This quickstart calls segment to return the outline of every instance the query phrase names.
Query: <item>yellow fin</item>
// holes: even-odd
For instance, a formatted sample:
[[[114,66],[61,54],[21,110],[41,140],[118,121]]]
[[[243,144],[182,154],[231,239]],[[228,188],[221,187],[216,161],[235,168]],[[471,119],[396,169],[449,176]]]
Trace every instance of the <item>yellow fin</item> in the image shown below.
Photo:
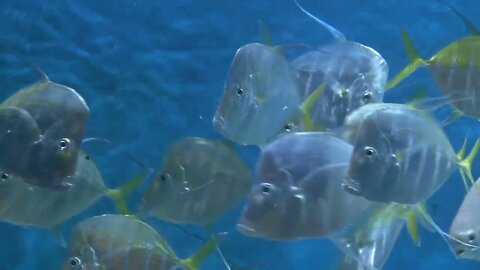
[[[300,108],[303,115],[304,129],[304,131],[312,131],[313,129],[313,125],[311,117],[311,110],[313,106],[319,97],[323,93],[325,88],[325,84],[323,83],[316,87],[318,88],[311,93],[305,100],[302,104]]]
[[[468,156],[464,157],[466,152],[466,141],[464,141],[464,143],[462,147],[457,154],[457,158],[461,161],[459,161],[460,168],[459,170],[466,189],[467,191],[469,190],[468,185],[468,181],[473,187],[475,183],[475,180],[473,176],[471,171],[472,169],[472,164],[479,151],[480,147],[480,139],[477,139],[472,149],[468,155]]]
[[[107,190],[107,194],[114,202],[118,212],[122,214],[126,215],[131,213],[126,202],[126,197],[136,188],[143,182],[146,176],[145,171],[135,176],[120,187],[116,189],[111,189]]]
[[[387,83],[386,90],[388,90],[394,87],[404,79],[415,71],[421,66],[428,65],[427,61],[421,58],[416,48],[414,47],[413,42],[405,30],[401,30],[401,35],[403,43],[410,61],[410,64],[405,67],[402,71],[391,80]]]
[[[210,240],[205,244],[198,249],[195,253],[188,258],[184,260],[181,261],[184,265],[188,267],[189,270],[198,270],[200,267],[202,262],[216,249],[218,245],[220,240],[227,234],[225,233],[221,234],[216,235]]]

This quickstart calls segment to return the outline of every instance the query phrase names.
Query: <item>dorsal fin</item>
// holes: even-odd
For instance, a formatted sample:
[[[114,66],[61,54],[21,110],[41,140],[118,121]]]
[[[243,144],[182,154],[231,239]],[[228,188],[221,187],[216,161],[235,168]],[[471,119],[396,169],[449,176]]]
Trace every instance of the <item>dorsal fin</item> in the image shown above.
[[[462,21],[465,27],[471,36],[472,35],[480,35],[480,32],[478,28],[465,16],[456,9],[456,8],[442,0],[437,0],[441,3],[446,6],[458,16]]]
[[[333,37],[337,40],[346,40],[346,38],[344,34],[332,26],[325,22],[321,20],[317,17],[312,14],[303,8],[298,2],[298,0],[294,0],[294,2],[301,11],[314,20],[328,30]]]
[[[32,67],[32,68],[36,70],[36,71],[41,77],[40,81],[43,82],[50,82],[50,80],[46,74],[46,73],[41,70],[38,66],[38,65],[33,63],[29,63]]]
[[[258,27],[260,39],[260,42],[265,45],[272,46],[274,46],[272,37],[271,32],[269,28],[266,23],[259,19],[258,22]]]

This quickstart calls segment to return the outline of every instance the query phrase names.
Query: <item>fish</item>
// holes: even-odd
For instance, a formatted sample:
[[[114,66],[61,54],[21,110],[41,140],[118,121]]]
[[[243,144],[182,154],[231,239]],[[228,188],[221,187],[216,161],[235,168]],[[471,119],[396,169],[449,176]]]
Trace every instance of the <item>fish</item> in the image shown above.
[[[197,137],[184,137],[171,144],[160,167],[154,175],[148,190],[143,200],[143,207],[142,211],[146,216],[151,216],[174,223],[183,223],[207,225],[231,209],[245,198],[251,188],[252,176],[249,168],[233,149],[231,144],[223,140],[216,140]]]
[[[255,168],[254,183],[236,226],[239,231],[247,236],[282,241],[314,237],[326,237],[346,225],[372,204],[364,198],[352,195],[342,189],[341,182],[346,176],[348,165],[353,148],[350,144],[326,132],[295,132],[284,135],[264,147]]]
[[[477,179],[474,186],[469,190],[457,212],[453,220],[449,230],[449,234],[461,241],[451,240],[450,241],[451,248],[457,258],[465,259],[480,260],[480,216],[478,213],[478,209],[480,209],[480,198],[478,195],[478,191],[480,188],[480,180]]]
[[[223,137],[243,145],[264,145],[282,133],[286,124],[296,116],[301,102],[298,93],[293,70],[285,58],[272,47],[258,43],[250,43],[239,48],[234,57],[229,70],[222,97],[212,121],[214,127]]]
[[[95,216],[82,221],[73,228],[68,249],[70,257],[65,260],[62,266],[62,270],[91,269],[113,270],[118,269],[132,270],[141,269],[154,269],[197,270],[206,257],[216,248],[221,238],[218,234],[187,259],[180,259],[171,248],[167,241],[149,225],[136,217],[129,215],[104,214],[99,216]]]
[[[464,159],[466,147],[465,143],[459,153],[455,152],[448,138],[439,124],[431,115],[426,112],[404,104],[384,103],[376,103],[363,106],[348,116],[344,127],[346,136],[344,138],[353,144],[353,153],[349,163],[348,175],[343,182],[344,189],[351,194],[364,197],[368,200],[378,202],[406,204],[414,205],[425,201],[440,188],[455,170],[460,170],[465,186],[474,182],[471,172],[471,166],[480,146],[480,139],[476,142],[469,155]]]
[[[294,2],[301,11],[328,30],[333,37],[334,41],[307,52],[294,59],[291,63],[296,71],[300,94],[300,98],[304,99],[322,83],[326,84],[325,89],[312,108],[310,113],[314,124],[328,130],[342,126],[347,115],[356,109],[366,104],[383,102],[384,92],[389,70],[388,62],[374,49],[363,44],[348,40],[342,32],[306,11],[296,0]]]
[[[443,94],[448,97],[456,111],[465,116],[476,119],[480,119],[480,110],[478,105],[480,104],[480,56],[478,52],[480,49],[480,37],[479,32],[473,24],[464,16],[450,5],[446,5],[461,19],[465,26],[470,31],[468,35],[445,46],[428,59],[423,59],[415,47],[411,38],[405,30],[401,29],[401,35],[402,41],[410,61],[410,63],[388,82],[386,89],[389,90],[413,73],[420,67],[426,67],[430,72],[436,84]]]
[[[67,179],[74,174],[76,161],[84,133],[89,117],[89,108],[84,99],[74,89],[51,81],[46,75],[42,73],[43,78],[39,81],[30,86],[20,89],[1,103],[0,107],[17,107],[25,110],[33,117],[41,133],[42,137],[29,147],[26,163],[22,171],[15,172],[30,184],[36,185],[60,191],[68,189],[73,184]]]
[[[74,184],[71,188],[62,192],[29,184],[20,177],[0,171],[0,221],[16,225],[49,229],[54,230],[66,220],[87,208],[103,196],[107,196],[113,199],[119,212],[124,213],[130,212],[124,198],[136,187],[144,181],[144,174],[142,173],[134,177],[118,189],[110,189],[105,186],[103,179],[94,162],[90,156],[84,152],[80,151],[73,180]]]

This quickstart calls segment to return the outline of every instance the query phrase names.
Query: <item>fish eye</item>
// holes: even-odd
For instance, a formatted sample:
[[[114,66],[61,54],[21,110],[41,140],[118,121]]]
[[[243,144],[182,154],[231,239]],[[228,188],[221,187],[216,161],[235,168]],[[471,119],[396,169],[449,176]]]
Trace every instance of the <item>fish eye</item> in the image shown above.
[[[239,97],[243,95],[245,91],[244,90],[244,89],[239,86],[238,86],[236,90],[236,93]]]
[[[470,233],[468,236],[468,239],[470,243],[474,241],[476,239],[476,235],[474,233]]]
[[[364,150],[365,154],[369,157],[372,157],[376,152],[376,150],[372,147],[365,147]]]
[[[160,176],[160,180],[163,182],[165,182],[170,179],[170,175],[167,173],[162,173]]]
[[[362,96],[362,100],[365,102],[369,102],[371,98],[372,94],[370,91],[365,91]]]
[[[9,176],[7,173],[3,173],[0,175],[0,179],[3,181],[4,181],[8,180]]]
[[[288,123],[290,124],[286,124],[284,127],[284,130],[288,132],[292,131],[293,125],[294,124]]]
[[[261,191],[262,193],[267,195],[268,194],[269,194],[273,186],[272,185],[267,183],[263,183],[261,187]]]
[[[63,138],[59,141],[58,145],[61,151],[62,150],[66,150],[68,147],[70,143],[70,140],[67,138]]]
[[[80,259],[77,257],[72,257],[69,259],[69,263],[71,267],[71,269],[82,269],[80,268],[82,263]]]
[[[85,158],[86,160],[90,160],[91,159],[90,156],[86,155]]]

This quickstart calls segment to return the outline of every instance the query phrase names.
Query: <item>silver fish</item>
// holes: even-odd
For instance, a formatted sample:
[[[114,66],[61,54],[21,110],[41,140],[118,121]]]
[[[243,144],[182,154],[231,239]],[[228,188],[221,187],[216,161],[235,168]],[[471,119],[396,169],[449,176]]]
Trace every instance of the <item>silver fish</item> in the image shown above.
[[[347,177],[344,182],[344,188],[349,192],[372,201],[383,202],[394,202],[404,204],[414,204],[423,202],[439,189],[454,171],[458,169],[471,180],[470,166],[474,156],[478,153],[479,142],[478,140],[469,156],[463,160],[463,155],[457,155],[454,151],[448,138],[437,121],[425,112],[403,104],[389,104],[380,103],[362,106],[348,117],[344,128],[354,146]]]
[[[284,130],[285,125],[299,112],[300,101],[293,71],[291,67],[284,57],[272,47],[256,43],[252,43],[241,47],[236,53],[229,70],[228,77],[224,89],[223,96],[213,119],[214,128],[225,137],[240,144],[255,145],[264,145],[273,139]]]
[[[16,107],[24,109],[32,116],[42,134],[41,139],[30,145],[24,170],[15,172],[29,183],[43,187],[58,190],[64,190],[72,186],[67,177],[74,175],[76,161],[90,112],[85,100],[72,88],[52,82],[44,75],[42,80],[28,87],[21,89],[5,100],[0,107]]]
[[[341,182],[346,175],[352,150],[352,146],[328,133],[316,132],[301,132],[288,134],[277,139],[266,146],[263,150],[257,165],[253,186],[247,203],[237,224],[237,228],[243,233],[251,236],[279,240],[288,240],[312,237],[326,237],[347,224],[371,204],[363,198],[351,195],[342,189]]]
[[[165,220],[177,223],[183,223],[204,224],[209,223],[232,208],[246,197],[250,189],[252,176],[248,167],[230,146],[226,145],[224,141],[218,141],[195,137],[187,137],[173,143],[170,147],[161,167],[154,177],[151,185],[144,199],[144,213]]]
[[[387,81],[389,67],[384,58],[375,49],[359,43],[347,40],[343,33],[308,12],[295,1],[297,5],[304,13],[327,29],[336,40],[332,43],[322,46],[315,50],[310,51],[300,56],[292,61],[292,66],[296,68],[301,100],[311,94],[321,83],[325,83],[325,90],[313,107],[311,113],[313,123],[327,129],[337,128],[342,125],[347,115],[356,109],[366,104],[372,103],[383,102],[384,91]]]
[[[166,240],[147,224],[133,216],[115,215],[108,214],[90,218],[81,222],[74,227],[70,238],[69,251],[70,257],[63,264],[62,270],[79,270],[83,269],[108,270],[125,269],[123,270],[154,269],[197,270],[204,259],[215,249],[219,240],[218,236],[209,241],[190,257],[186,259],[179,259],[169,245]]]

